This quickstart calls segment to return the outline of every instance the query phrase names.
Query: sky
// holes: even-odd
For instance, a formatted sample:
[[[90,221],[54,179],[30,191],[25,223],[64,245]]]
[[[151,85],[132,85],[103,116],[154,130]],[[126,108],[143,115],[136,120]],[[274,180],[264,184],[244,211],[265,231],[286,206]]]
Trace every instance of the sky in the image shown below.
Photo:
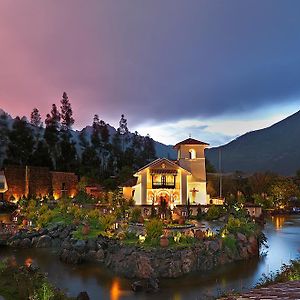
[[[185,0],[125,0],[121,1],[99,0],[0,0],[0,107],[12,115],[29,115],[35,106],[39,109],[43,117],[50,111],[52,103],[59,104],[63,91],[67,92],[72,105],[76,122],[74,128],[79,129],[91,123],[95,113],[113,126],[117,126],[121,114],[125,114],[129,129],[145,135],[149,133],[154,139],[167,144],[173,144],[189,136],[209,143],[213,146],[223,144],[246,132],[268,126],[299,110],[300,98],[300,1],[284,0],[228,0]]]

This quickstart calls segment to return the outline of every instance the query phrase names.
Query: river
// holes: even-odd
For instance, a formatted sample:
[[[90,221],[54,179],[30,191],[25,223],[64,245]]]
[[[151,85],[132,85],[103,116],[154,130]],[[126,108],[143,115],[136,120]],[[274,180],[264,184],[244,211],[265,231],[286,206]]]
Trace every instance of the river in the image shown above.
[[[75,266],[67,265],[59,261],[55,252],[51,252],[45,249],[22,249],[0,248],[0,257],[14,255],[19,263],[24,263],[29,260],[34,260],[38,264],[42,271],[47,272],[50,281],[60,288],[66,291],[70,296],[75,296],[81,291],[87,291],[92,300],[100,300],[104,299],[117,300],[142,299],[177,300],[214,299],[219,295],[227,291],[234,290],[239,292],[247,290],[255,285],[264,274],[278,271],[283,263],[288,263],[292,259],[298,258],[300,246],[300,216],[276,216],[269,220],[266,225],[264,231],[268,239],[268,249],[261,249],[265,254],[259,258],[228,264],[209,272],[194,274],[177,279],[161,280],[161,291],[155,295],[143,293],[139,294],[134,294],[130,288],[130,282],[126,280],[115,276],[99,265],[87,264]]]

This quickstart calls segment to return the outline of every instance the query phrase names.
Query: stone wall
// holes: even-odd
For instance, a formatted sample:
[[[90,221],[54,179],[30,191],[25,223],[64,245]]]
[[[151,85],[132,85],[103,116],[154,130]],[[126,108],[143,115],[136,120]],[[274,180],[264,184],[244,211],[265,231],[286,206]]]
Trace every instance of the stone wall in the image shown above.
[[[53,192],[53,194],[55,198],[59,198],[62,196],[63,190],[65,190],[65,194],[72,197],[76,195],[77,191],[78,178],[74,173],[60,172],[51,172],[51,180]]]
[[[13,195],[15,199],[23,198],[21,197],[30,195],[41,196],[46,196],[52,193],[56,199],[60,198],[62,195],[62,191],[64,188],[66,196],[75,196],[77,192],[78,177],[74,173],[64,172],[50,172],[48,168],[44,167],[35,167],[29,166],[25,167],[17,166],[10,166],[12,165],[4,167],[4,172],[7,182],[8,187],[8,191],[4,195],[5,200],[9,200]]]
[[[4,193],[4,199],[9,201],[12,196],[16,199],[18,199],[25,195],[26,191],[26,179],[25,181],[26,175],[26,170],[24,167],[16,166],[8,166],[4,168],[4,172],[6,179],[8,187],[8,191]]]
[[[29,184],[28,190],[30,195],[42,196],[47,195],[51,192],[51,179],[49,171],[49,169],[44,167],[28,167],[28,186]]]
[[[259,255],[258,239],[254,236],[247,237],[239,232],[235,237],[237,241],[237,247],[233,250],[226,247],[223,242],[222,238],[213,240],[199,241],[196,245],[183,248],[164,248],[158,247],[149,249],[138,246],[125,245],[118,240],[101,236],[86,241],[73,239],[72,232],[75,228],[74,224],[67,227],[56,225],[51,228],[29,233],[21,232],[9,240],[8,244],[15,247],[56,247],[59,253],[60,259],[66,263],[75,264],[86,262],[97,262],[101,263],[117,274],[130,278],[146,279],[153,278],[176,278],[193,272],[206,271],[221,265],[238,260],[248,259]]]

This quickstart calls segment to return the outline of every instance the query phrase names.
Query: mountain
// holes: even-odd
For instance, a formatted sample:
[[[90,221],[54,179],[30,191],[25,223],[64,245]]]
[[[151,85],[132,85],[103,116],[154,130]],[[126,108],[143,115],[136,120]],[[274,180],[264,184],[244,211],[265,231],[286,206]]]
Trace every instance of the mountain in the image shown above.
[[[222,172],[227,172],[242,171],[247,173],[251,173],[259,171],[270,171],[285,175],[294,175],[300,168],[300,110],[294,114],[275,124],[267,128],[250,132],[243,135],[223,146],[212,148],[206,150],[206,156],[211,163],[218,169],[219,153],[221,151]]]

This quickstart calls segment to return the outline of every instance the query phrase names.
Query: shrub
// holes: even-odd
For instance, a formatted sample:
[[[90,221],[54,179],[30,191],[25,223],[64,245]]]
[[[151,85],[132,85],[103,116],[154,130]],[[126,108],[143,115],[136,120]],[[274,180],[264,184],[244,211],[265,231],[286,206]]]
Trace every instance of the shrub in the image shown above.
[[[146,231],[147,235],[147,239],[151,240],[154,239],[158,239],[163,233],[163,223],[161,220],[157,219],[152,219],[146,223],[145,226]]]
[[[218,206],[214,205],[210,207],[207,212],[206,217],[207,220],[214,220],[219,218],[224,215],[225,211],[223,207],[224,206]]]
[[[256,232],[256,224],[244,218],[241,218],[239,219],[232,216],[230,216],[228,220],[228,222],[225,226],[225,229],[230,233],[235,234],[238,232],[248,235],[252,234]]]
[[[131,218],[131,222],[135,223],[139,222],[140,217],[142,216],[142,212],[141,208],[137,207],[136,207],[132,209]]]
[[[104,231],[105,231],[111,228],[114,223],[115,223],[116,219],[117,218],[113,215],[109,214],[107,215],[102,215],[99,217],[99,221],[100,225]]]
[[[38,290],[34,292],[33,300],[47,300],[54,299],[54,292],[53,287],[49,284],[45,282],[42,285]]]
[[[230,235],[226,236],[223,240],[223,245],[229,249],[230,251],[235,252],[237,249],[237,242],[234,236],[231,236]]]

